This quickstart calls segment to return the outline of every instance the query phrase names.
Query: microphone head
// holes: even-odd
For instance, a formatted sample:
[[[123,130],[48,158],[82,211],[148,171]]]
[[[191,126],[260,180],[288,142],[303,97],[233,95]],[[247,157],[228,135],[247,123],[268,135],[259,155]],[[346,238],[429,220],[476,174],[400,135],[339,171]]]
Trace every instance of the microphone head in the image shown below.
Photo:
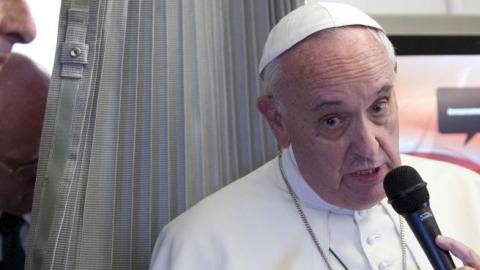
[[[401,166],[392,170],[385,176],[384,185],[385,192],[389,202],[397,213],[403,215],[403,214],[415,211],[423,207],[429,200],[429,194],[426,185],[427,183],[423,181],[421,177],[415,169],[409,166]]]

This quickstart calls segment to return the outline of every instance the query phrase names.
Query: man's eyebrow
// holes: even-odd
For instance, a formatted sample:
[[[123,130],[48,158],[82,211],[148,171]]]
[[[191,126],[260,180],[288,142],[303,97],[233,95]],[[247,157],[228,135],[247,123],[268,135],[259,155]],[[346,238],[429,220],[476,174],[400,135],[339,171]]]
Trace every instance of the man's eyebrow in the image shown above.
[[[377,95],[388,94],[392,93],[393,85],[389,84],[386,85],[384,85],[381,89],[377,91]]]
[[[319,110],[326,107],[332,107],[341,105],[344,102],[340,101],[325,101],[321,103],[314,106],[312,110],[315,111]],[[378,96],[385,94],[388,95],[392,92],[393,86],[394,85],[388,84],[380,88],[376,93],[377,97]]]
[[[325,101],[321,103],[314,106],[312,110],[315,111],[319,110],[326,107],[331,107],[338,106],[342,104],[342,101]]]

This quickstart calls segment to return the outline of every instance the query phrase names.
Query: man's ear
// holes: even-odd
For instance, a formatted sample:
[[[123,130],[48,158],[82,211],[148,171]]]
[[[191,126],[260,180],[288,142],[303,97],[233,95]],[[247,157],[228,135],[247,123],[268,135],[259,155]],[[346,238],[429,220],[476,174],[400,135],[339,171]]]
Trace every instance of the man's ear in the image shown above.
[[[257,98],[257,109],[261,112],[263,116],[269,124],[276,138],[277,142],[280,147],[285,148],[290,144],[288,133],[285,124],[285,120],[281,113],[279,112],[277,103],[271,95],[265,95]]]

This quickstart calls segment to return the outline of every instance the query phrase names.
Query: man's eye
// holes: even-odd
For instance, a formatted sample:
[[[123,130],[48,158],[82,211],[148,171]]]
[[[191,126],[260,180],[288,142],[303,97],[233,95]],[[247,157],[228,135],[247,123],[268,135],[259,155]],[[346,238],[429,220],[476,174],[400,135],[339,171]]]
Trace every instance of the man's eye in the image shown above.
[[[385,100],[377,102],[373,105],[372,105],[371,109],[374,114],[380,114],[384,113],[387,110],[388,102]]]
[[[347,129],[350,123],[351,119],[349,116],[348,112],[341,112],[337,113],[331,113],[323,116],[319,119],[317,128],[316,129],[316,136],[321,136],[327,139],[336,139],[342,136]]]
[[[323,123],[329,128],[335,128],[339,126],[341,121],[340,122],[340,118],[337,116],[330,116],[323,119]]]

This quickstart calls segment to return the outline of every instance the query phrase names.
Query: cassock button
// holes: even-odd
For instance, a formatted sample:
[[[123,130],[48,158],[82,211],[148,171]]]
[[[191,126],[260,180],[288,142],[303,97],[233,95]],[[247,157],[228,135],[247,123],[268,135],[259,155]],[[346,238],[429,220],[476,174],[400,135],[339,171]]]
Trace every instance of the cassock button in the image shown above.
[[[357,211],[355,212],[356,216],[360,218],[364,216],[366,212],[367,211],[362,210]]]
[[[375,244],[376,240],[380,238],[380,236],[378,235],[374,235],[367,237],[367,244],[370,245],[371,245]]]
[[[379,270],[385,270],[391,268],[393,266],[393,262],[389,261],[384,261],[380,263],[378,267],[379,267]]]

